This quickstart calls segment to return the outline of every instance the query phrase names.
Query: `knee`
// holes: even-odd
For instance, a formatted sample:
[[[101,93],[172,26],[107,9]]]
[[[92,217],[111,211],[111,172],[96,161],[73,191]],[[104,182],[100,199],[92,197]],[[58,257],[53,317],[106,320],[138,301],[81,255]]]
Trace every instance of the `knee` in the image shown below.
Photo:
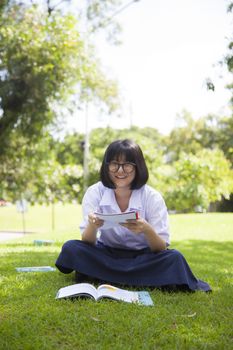
[[[178,261],[183,260],[184,256],[183,258],[182,252],[181,254],[178,250],[173,249],[171,250],[170,251],[170,256],[173,261]]]
[[[75,240],[70,240],[66,242],[65,242],[62,247],[62,252],[64,253],[68,253],[68,254],[72,252],[77,245],[77,242],[79,241]]]

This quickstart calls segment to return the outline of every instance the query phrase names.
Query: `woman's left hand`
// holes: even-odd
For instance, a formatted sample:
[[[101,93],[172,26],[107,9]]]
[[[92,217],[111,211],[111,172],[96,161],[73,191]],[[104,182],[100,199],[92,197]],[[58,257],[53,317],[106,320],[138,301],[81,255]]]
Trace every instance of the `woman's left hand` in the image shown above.
[[[147,221],[142,218],[137,218],[139,219],[131,219],[126,221],[128,222],[119,224],[125,227],[131,231],[137,234],[142,233],[146,233],[144,232],[148,229],[149,223]]]
[[[147,221],[142,218],[139,218],[135,220],[128,220],[127,223],[121,223],[121,225],[125,227],[135,234],[138,234],[143,233],[152,251],[158,252],[166,249],[166,244],[164,240],[158,235],[157,234],[154,229]]]

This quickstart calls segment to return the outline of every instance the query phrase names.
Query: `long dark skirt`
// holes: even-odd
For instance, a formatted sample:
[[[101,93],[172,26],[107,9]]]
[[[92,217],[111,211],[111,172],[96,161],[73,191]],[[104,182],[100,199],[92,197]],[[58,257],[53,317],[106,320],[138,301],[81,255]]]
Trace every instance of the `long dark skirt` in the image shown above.
[[[207,283],[197,279],[193,274],[188,264],[182,254],[176,250],[172,249],[168,249],[157,253],[151,252],[149,248],[139,250],[129,250],[107,247],[100,243],[96,245],[92,245],[83,241],[77,240],[70,240],[63,245],[62,250],[56,262],[57,268],[64,273],[69,273],[74,270],[81,274],[106,282],[137,287],[141,286],[156,287],[176,286],[178,288],[193,291],[197,290],[210,291],[211,289]]]

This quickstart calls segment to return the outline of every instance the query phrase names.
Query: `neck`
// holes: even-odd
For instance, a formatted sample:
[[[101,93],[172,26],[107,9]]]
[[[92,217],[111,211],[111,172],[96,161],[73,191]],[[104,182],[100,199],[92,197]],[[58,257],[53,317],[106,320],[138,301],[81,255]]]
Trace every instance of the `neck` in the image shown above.
[[[114,191],[117,198],[129,198],[131,196],[132,190],[129,188],[116,188]]]
[[[131,197],[132,190],[123,188],[118,188],[114,190],[115,194],[116,201],[119,207],[122,212],[126,211],[129,205],[130,195]]]

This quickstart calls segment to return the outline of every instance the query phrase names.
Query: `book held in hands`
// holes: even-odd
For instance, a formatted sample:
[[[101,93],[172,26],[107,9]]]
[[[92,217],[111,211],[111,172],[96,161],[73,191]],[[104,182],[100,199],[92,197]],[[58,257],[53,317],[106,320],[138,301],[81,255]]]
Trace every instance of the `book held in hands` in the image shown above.
[[[86,283],[80,283],[61,288],[57,293],[56,299],[85,297],[94,299],[94,300],[98,301],[104,298],[131,303],[137,303],[143,305],[151,306],[154,305],[149,293],[150,292],[144,291],[131,291],[119,288],[112,285],[107,284],[103,284],[96,288],[92,284]]]
[[[94,212],[95,216],[104,221],[104,226],[103,224],[102,228],[108,228],[113,227],[120,224],[121,223],[126,223],[128,219],[129,220],[135,220],[139,218],[138,213],[138,212],[134,210],[132,211],[125,212],[123,213],[105,214],[96,212]]]

